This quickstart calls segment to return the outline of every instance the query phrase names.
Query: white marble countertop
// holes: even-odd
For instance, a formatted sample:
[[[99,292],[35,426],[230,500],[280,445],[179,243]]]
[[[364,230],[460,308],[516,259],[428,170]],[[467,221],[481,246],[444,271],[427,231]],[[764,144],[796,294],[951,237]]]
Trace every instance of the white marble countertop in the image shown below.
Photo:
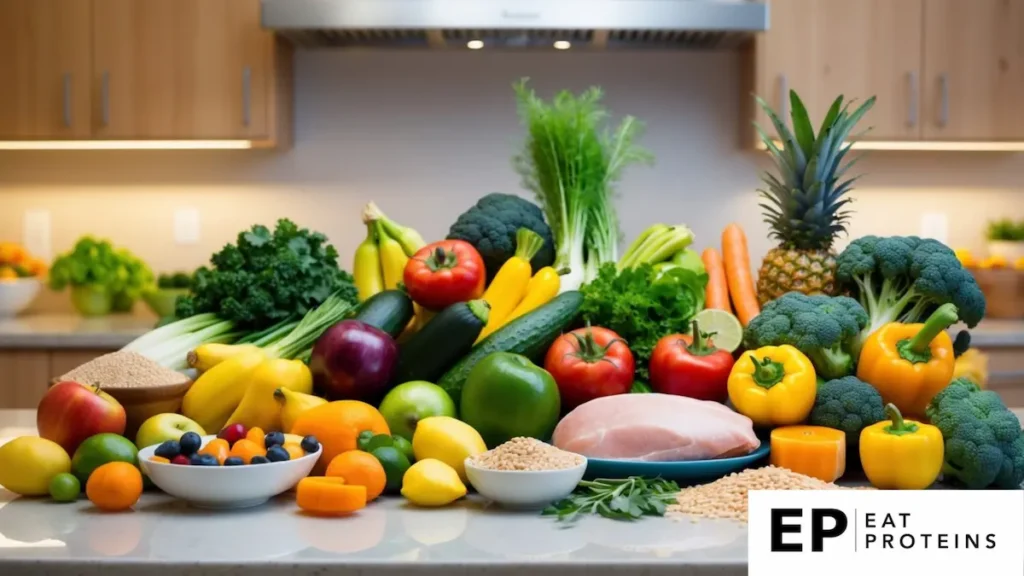
[[[154,327],[156,322],[155,318],[126,315],[111,315],[103,317],[89,318],[73,315],[29,315],[12,318],[0,319],[0,348],[37,349],[59,348],[76,349],[116,349],[122,347]]]

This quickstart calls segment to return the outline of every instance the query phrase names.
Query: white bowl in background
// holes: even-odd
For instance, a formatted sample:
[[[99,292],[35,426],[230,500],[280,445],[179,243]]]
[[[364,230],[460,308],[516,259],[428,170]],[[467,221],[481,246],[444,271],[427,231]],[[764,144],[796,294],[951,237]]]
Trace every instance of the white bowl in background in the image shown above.
[[[13,317],[28,307],[38,293],[41,286],[39,278],[19,278],[17,279],[0,281],[0,318],[6,318]]]
[[[576,467],[558,470],[532,471],[507,471],[487,469],[475,465],[470,457],[465,460],[465,467],[468,480],[475,490],[488,499],[503,507],[519,509],[539,509],[570,495],[582,479],[587,466],[586,458]]]
[[[142,470],[158,488],[170,495],[201,508],[222,509],[233,509],[257,506],[277,495],[288,491],[311,472],[322,452],[322,446],[315,452],[294,460],[251,465],[231,466],[195,466],[153,462],[149,460],[159,445],[153,445],[139,451],[139,459]],[[216,437],[214,434],[201,437],[203,446]]]

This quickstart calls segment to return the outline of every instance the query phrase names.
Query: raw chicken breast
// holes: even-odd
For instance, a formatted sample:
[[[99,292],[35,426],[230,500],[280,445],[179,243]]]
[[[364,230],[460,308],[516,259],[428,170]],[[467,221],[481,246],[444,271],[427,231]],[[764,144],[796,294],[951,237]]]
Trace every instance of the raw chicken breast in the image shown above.
[[[559,422],[553,434],[553,444],[560,449],[596,458],[641,460],[646,461],[694,461],[745,455],[760,446],[750,419],[717,402],[697,400],[681,396],[651,393],[647,394],[624,394],[599,398],[580,405]]]

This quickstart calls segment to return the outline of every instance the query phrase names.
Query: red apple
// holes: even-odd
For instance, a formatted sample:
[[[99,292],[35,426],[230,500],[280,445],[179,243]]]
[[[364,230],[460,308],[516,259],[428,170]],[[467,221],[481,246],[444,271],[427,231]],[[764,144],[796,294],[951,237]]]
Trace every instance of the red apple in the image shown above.
[[[64,381],[51,386],[37,407],[37,428],[41,437],[57,443],[69,454],[73,454],[79,445],[86,439],[96,434],[107,433],[123,435],[126,424],[125,410],[118,401],[97,387],[70,381]]]

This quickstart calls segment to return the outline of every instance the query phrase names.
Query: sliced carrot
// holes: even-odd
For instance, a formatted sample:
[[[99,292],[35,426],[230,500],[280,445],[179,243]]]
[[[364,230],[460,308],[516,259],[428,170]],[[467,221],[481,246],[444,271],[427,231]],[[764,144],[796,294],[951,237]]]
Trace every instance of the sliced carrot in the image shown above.
[[[775,428],[771,433],[771,464],[827,482],[834,482],[845,474],[846,460],[846,436],[844,432],[830,428],[818,426],[797,425]]]
[[[313,514],[324,515],[341,515],[353,512],[365,507],[367,502],[367,494],[365,486],[346,485],[344,479],[339,477],[309,477],[301,479],[296,490],[296,502],[300,509]]]
[[[705,308],[718,309],[733,312],[729,299],[728,286],[721,254],[714,248],[708,248],[703,251],[701,258],[709,278],[706,290]]]
[[[737,316],[743,326],[748,325],[751,320],[759,314],[760,310],[752,275],[746,237],[742,229],[737,224],[730,224],[724,230],[722,236],[723,260],[729,293]]]

